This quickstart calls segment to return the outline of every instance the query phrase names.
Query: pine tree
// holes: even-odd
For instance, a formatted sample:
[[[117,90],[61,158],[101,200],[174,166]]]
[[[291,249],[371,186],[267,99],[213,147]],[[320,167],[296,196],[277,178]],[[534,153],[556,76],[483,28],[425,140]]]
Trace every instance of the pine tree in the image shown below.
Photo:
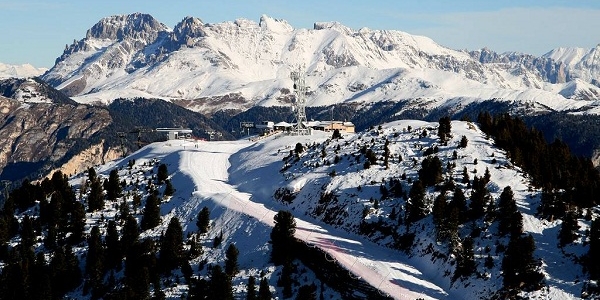
[[[113,201],[117,199],[117,198],[121,196],[122,189],[121,188],[118,172],[115,168],[109,173],[109,177],[107,182],[106,191],[106,198]]]
[[[2,272],[0,275],[0,297],[7,299],[25,299],[29,296],[26,284],[27,276],[27,272],[23,267],[23,263],[20,251],[13,249],[9,252],[9,257],[3,268]]]
[[[476,270],[476,266],[474,253],[473,248],[473,240],[471,237],[467,237],[462,241],[462,245],[460,253],[457,258],[457,265],[454,276],[455,278],[462,277],[467,277],[473,274]]]
[[[418,172],[419,176],[419,180],[426,186],[432,186],[442,181],[442,164],[440,160],[437,156],[429,156],[423,160],[421,168]]]
[[[468,144],[468,140],[466,136],[463,135],[461,139],[458,147],[461,148],[466,148]]]
[[[160,185],[161,184],[166,180],[168,179],[168,173],[167,166],[164,164],[160,164],[158,168],[157,175],[157,181]]]
[[[503,286],[508,290],[520,288],[526,290],[536,290],[540,288],[544,275],[538,271],[538,265],[533,256],[535,249],[535,243],[532,235],[517,237],[511,238],[502,261]]]
[[[150,293],[149,294],[150,286],[150,269],[152,266],[148,263],[150,258],[155,254],[153,253],[148,254],[149,246],[153,243],[145,240],[141,242],[138,242],[131,246],[127,253],[125,261],[125,282],[127,299],[149,299]]]
[[[246,300],[257,300],[256,289],[256,280],[254,276],[250,276],[248,279],[247,289],[247,293]]]
[[[133,216],[129,215],[126,220],[124,226],[122,230],[121,244],[122,252],[127,254],[129,249],[138,242],[139,237],[140,233],[137,221]]]
[[[425,188],[420,180],[416,180],[413,184],[409,192],[409,196],[410,200],[408,201],[407,206],[408,221],[412,222],[417,221],[421,219],[426,216],[428,211],[428,207],[425,198]]]
[[[450,203],[450,207],[458,209],[457,210],[459,223],[463,223],[466,219],[467,213],[467,209],[466,198],[461,188],[460,187],[456,187],[454,191],[454,194],[452,199]]]
[[[490,200],[490,194],[482,180],[481,181],[476,175],[473,180],[473,190],[471,194],[469,207],[470,209],[470,215],[472,219],[477,219],[483,216],[485,212],[485,209]]]
[[[433,221],[436,227],[436,231],[438,240],[442,240],[442,229],[445,222],[446,216],[448,212],[447,209],[447,200],[446,196],[444,192],[441,192],[435,199],[433,205],[432,213],[433,217]]]
[[[230,300],[234,299],[233,294],[232,283],[230,277],[225,274],[222,269],[219,265],[214,265],[210,271],[209,294],[209,299],[215,299]]]
[[[71,232],[69,239],[72,245],[77,244],[83,240],[84,236],[85,222],[86,220],[85,209],[84,205],[79,202],[75,202],[73,205],[73,210],[70,216],[69,228]]]
[[[332,140],[334,140],[342,138],[342,136],[339,129],[335,129],[333,132],[332,136]]]
[[[439,119],[438,136],[440,139],[441,143],[446,143],[450,137],[451,131],[451,122],[450,117],[446,116]]]
[[[462,181],[460,181],[464,184],[466,184],[470,183],[470,179],[467,168],[465,167],[464,166],[462,173]]]
[[[147,198],[146,203],[144,209],[144,213],[142,218],[141,225],[142,230],[147,230],[155,227],[160,224],[160,200],[155,194],[151,192]]]
[[[94,180],[90,182],[90,192],[88,196],[88,210],[89,212],[93,212],[104,208],[104,199],[102,186],[99,179],[94,176]]]
[[[167,179],[165,182],[166,182],[166,186],[164,192],[164,196],[172,196],[174,194],[175,190],[170,180]]]
[[[168,272],[180,266],[184,257],[183,246],[183,231],[178,218],[173,216],[170,221],[167,229],[161,240],[161,246],[159,254],[160,262],[163,271]]]
[[[106,249],[105,254],[105,270],[109,270],[115,268],[119,269],[121,265],[121,259],[123,256],[119,239],[119,234],[114,220],[109,220],[107,227],[107,232],[105,240]]]
[[[564,247],[564,246],[573,242],[577,238],[577,234],[576,232],[579,228],[576,212],[572,211],[568,211],[562,221],[561,228],[559,232],[559,241],[560,245]]]
[[[104,250],[102,244],[101,235],[98,226],[95,226],[91,228],[90,236],[88,239],[88,251],[86,257],[85,273],[91,286],[94,290],[98,289],[102,283],[103,274],[104,268],[103,264],[104,260]]]
[[[52,295],[52,288],[50,274],[50,270],[43,252],[38,252],[36,258],[30,277],[31,277],[30,294],[31,299],[51,299]]]
[[[499,221],[498,229],[501,236],[503,236],[509,233],[516,232],[516,229],[511,227],[516,223],[513,222],[515,218],[514,214],[519,214],[514,198],[514,194],[510,186],[506,186],[500,196],[498,203],[499,214],[497,218]]]
[[[239,251],[236,247],[235,244],[230,244],[227,249],[226,252],[225,269],[224,267],[225,272],[229,277],[233,277],[235,275],[239,272],[239,268],[238,259]]]
[[[198,215],[196,224],[198,228],[200,234],[203,234],[208,232],[209,225],[210,221],[210,212],[207,206],[204,206]]]
[[[291,298],[292,294],[292,277],[293,267],[291,261],[286,261],[283,265],[282,271],[278,281],[278,286],[282,287],[283,289],[282,290],[283,298]]]
[[[272,293],[270,290],[270,286],[266,278],[262,276],[259,286],[258,300],[271,300],[272,298]]]
[[[35,242],[36,235],[35,235],[31,218],[27,215],[26,215],[23,219],[21,223],[21,246],[24,248],[29,248],[33,246]]]
[[[58,248],[55,252],[50,263],[50,268],[53,298],[61,298],[70,290],[80,285],[81,281],[81,271],[79,267],[79,261],[69,246]]]
[[[294,247],[295,239],[294,235],[296,228],[296,223],[293,214],[288,211],[279,211],[274,217],[274,226],[270,235],[272,246],[272,251],[271,255],[272,259],[275,264],[282,264],[287,261],[291,260],[294,255]]]

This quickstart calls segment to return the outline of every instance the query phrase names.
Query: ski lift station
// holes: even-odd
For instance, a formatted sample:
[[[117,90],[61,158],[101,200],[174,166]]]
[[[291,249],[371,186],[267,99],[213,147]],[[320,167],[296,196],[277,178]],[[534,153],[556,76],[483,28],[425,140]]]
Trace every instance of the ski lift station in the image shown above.
[[[157,128],[156,131],[159,132],[166,132],[168,140],[174,140],[187,138],[191,138],[192,130],[188,128]]]

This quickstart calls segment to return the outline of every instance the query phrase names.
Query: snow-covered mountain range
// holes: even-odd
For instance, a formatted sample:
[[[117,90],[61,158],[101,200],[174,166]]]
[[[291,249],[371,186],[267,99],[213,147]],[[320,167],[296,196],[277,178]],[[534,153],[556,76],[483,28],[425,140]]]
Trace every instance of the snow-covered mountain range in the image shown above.
[[[318,106],[350,102],[399,101],[408,100],[416,106],[455,106],[458,99],[462,104],[490,99],[536,103],[549,110],[595,110],[600,96],[600,58],[597,54],[600,49],[556,49],[541,57],[516,53],[499,54],[487,49],[469,52],[453,50],[439,45],[429,38],[392,30],[352,29],[336,22],[316,22],[313,29],[294,29],[285,21],[262,16],[258,23],[245,19],[215,24],[204,23],[199,18],[185,17],[173,30],[145,13],[106,17],[88,30],[86,37],[67,46],[55,65],[42,78],[80,102],[109,102],[118,97],[155,97],[175,101],[193,110],[206,113],[221,109],[243,110],[256,105],[269,106],[288,105],[292,82],[289,76],[291,71],[299,69],[306,71],[310,96],[307,105]]]
[[[541,57],[517,53],[496,53],[488,49],[473,51],[457,51],[439,45],[429,38],[394,30],[352,29],[336,22],[316,22],[313,29],[293,28],[285,21],[262,15],[258,23],[247,19],[211,24],[194,17],[186,17],[172,29],[146,14],[135,14],[106,17],[88,30],[86,37],[67,46],[52,68],[42,76],[44,80],[81,102],[109,103],[119,97],[154,97],[172,101],[196,111],[209,113],[222,109],[244,110],[255,105],[268,106],[289,105],[292,86],[289,72],[300,69],[305,71],[309,93],[308,106],[319,106],[343,103],[370,103],[380,101],[406,101],[410,105],[421,107],[455,106],[491,99],[536,104],[545,110],[581,110],[595,113],[600,95],[600,66],[599,47],[592,49],[556,49]]]

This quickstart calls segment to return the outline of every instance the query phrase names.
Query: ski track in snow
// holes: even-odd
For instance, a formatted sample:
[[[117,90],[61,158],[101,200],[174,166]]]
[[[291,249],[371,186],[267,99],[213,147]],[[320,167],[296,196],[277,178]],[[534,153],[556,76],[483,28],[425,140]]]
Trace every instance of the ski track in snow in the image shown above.
[[[178,145],[162,145],[169,154],[178,156],[179,164],[179,171],[192,180],[194,187],[189,200],[173,202],[176,206],[169,214],[176,215],[182,220],[187,220],[188,226],[195,217],[194,213],[199,212],[206,199],[227,210],[220,222],[226,237],[232,234],[234,230],[252,227],[252,223],[261,222],[271,227],[274,225],[273,218],[278,211],[259,203],[253,203],[251,194],[238,191],[235,186],[228,182],[229,157],[253,143],[246,141],[200,142],[197,149],[193,143],[182,142]],[[337,261],[355,276],[359,276],[373,286],[396,299],[415,299],[419,297],[438,299],[448,297],[447,293],[441,288],[430,282],[417,269],[393,260],[400,255],[397,251],[385,248],[363,239],[351,236],[346,232],[313,224],[296,216],[297,229],[295,236],[325,251],[329,259]],[[406,284],[410,285],[413,290],[406,289]],[[244,219],[244,214],[253,218]],[[184,227],[184,231],[190,231]]]

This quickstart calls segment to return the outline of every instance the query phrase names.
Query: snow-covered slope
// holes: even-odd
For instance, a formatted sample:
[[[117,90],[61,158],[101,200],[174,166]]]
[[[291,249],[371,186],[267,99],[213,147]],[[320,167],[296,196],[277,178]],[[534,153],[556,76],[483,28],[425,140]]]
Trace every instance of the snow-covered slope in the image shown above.
[[[269,234],[274,215],[281,210],[290,210],[296,218],[297,226],[296,237],[326,252],[329,260],[335,260],[354,276],[361,278],[374,287],[396,299],[475,299],[488,298],[502,286],[501,268],[503,252],[498,250],[499,245],[506,245],[508,237],[498,237],[495,224],[466,224],[460,227],[460,236],[468,235],[479,226],[482,233],[474,237],[476,274],[454,281],[455,257],[445,255],[448,245],[436,242],[434,227],[430,215],[407,228],[397,224],[392,214],[401,213],[406,204],[401,197],[382,197],[383,189],[397,179],[407,191],[409,183],[419,178],[417,172],[427,149],[438,148],[435,154],[445,164],[452,162],[457,165],[445,173],[445,177],[459,178],[464,167],[472,174],[481,176],[488,171],[491,179],[487,186],[495,202],[505,186],[510,186],[523,218],[524,232],[534,237],[536,246],[535,258],[540,260],[547,288],[521,295],[525,297],[548,299],[574,299],[580,294],[584,278],[582,267],[571,258],[580,257],[586,249],[582,238],[563,248],[557,247],[557,233],[561,221],[548,222],[538,219],[534,214],[541,192],[531,187],[526,176],[508,161],[504,153],[472,123],[455,121],[451,123],[453,136],[445,146],[434,134],[438,123],[406,120],[392,123],[362,133],[344,135],[342,139],[331,140],[331,134],[316,131],[310,136],[290,136],[279,134],[256,141],[247,140],[212,142],[178,140],[151,144],[128,157],[99,167],[98,171],[103,177],[116,167],[122,180],[127,183],[148,181],[145,174],[152,174],[154,166],[164,162],[168,167],[171,181],[177,192],[161,204],[162,225],[142,233],[142,237],[160,237],[172,217],[177,217],[182,223],[185,236],[196,232],[196,216],[205,205],[211,212],[211,232],[202,238],[202,245],[210,244],[215,236],[222,234],[224,245],[235,243],[240,251],[240,272],[233,279],[236,298],[244,298],[247,277],[264,272],[273,288],[280,270],[269,262]],[[414,247],[407,253],[394,249],[395,234],[375,230],[367,235],[358,228],[373,226],[415,233]],[[388,168],[380,161],[367,169],[357,157],[366,145],[381,156],[385,140],[389,142],[390,159]],[[226,247],[206,247],[203,255],[191,261],[194,271],[199,264],[222,264]],[[116,206],[109,202],[101,212],[88,213],[89,224],[102,226],[117,213]],[[180,282],[164,289],[168,297],[177,298],[186,293],[187,286]],[[467,148],[456,148],[463,135],[469,140]],[[580,220],[580,237],[589,225],[589,221]],[[71,178],[72,184],[78,187],[84,174]],[[493,265],[485,268],[483,262],[489,252]],[[437,191],[429,188],[426,197],[432,199]],[[471,188],[455,179],[456,184],[467,191]],[[206,271],[199,267],[196,276],[206,276]],[[298,154],[297,143],[303,145],[304,151]],[[317,282],[309,271],[304,277]],[[125,199],[128,204],[133,196],[127,192]],[[328,291],[324,294],[339,297],[334,291]],[[452,159],[453,151],[457,151],[457,159]],[[279,288],[275,288],[276,295],[281,296]]]
[[[44,80],[57,87],[81,102],[101,102],[108,103],[117,97],[155,97],[171,100],[187,100],[185,105],[192,110],[211,112],[221,109],[243,110],[255,105],[269,106],[288,105],[292,82],[289,78],[290,72],[299,68],[306,70],[309,89],[308,105],[317,106],[348,102],[362,102],[416,100],[415,106],[425,102],[445,103],[459,98],[480,101],[494,98],[509,101],[538,102],[555,110],[576,109],[597,103],[569,99],[597,99],[594,92],[582,94],[567,86],[562,67],[551,58],[540,59],[516,54],[501,56],[500,61],[485,59],[492,56],[453,50],[439,45],[427,37],[417,36],[394,30],[351,29],[336,22],[316,22],[313,29],[294,29],[285,21],[262,16],[259,23],[245,19],[215,24],[204,23],[198,18],[186,17],[171,30],[147,14],[106,17],[89,30],[86,37],[66,48],[52,69],[43,76]],[[598,78],[597,74],[591,72],[589,76],[575,76],[585,83],[589,83]],[[235,97],[237,101],[222,101],[223,96]],[[586,66],[598,65],[591,60]]]
[[[17,65],[11,65],[5,64],[0,62],[0,79],[11,78],[9,77],[23,78],[39,76],[48,70],[45,68],[37,68],[29,64]]]

